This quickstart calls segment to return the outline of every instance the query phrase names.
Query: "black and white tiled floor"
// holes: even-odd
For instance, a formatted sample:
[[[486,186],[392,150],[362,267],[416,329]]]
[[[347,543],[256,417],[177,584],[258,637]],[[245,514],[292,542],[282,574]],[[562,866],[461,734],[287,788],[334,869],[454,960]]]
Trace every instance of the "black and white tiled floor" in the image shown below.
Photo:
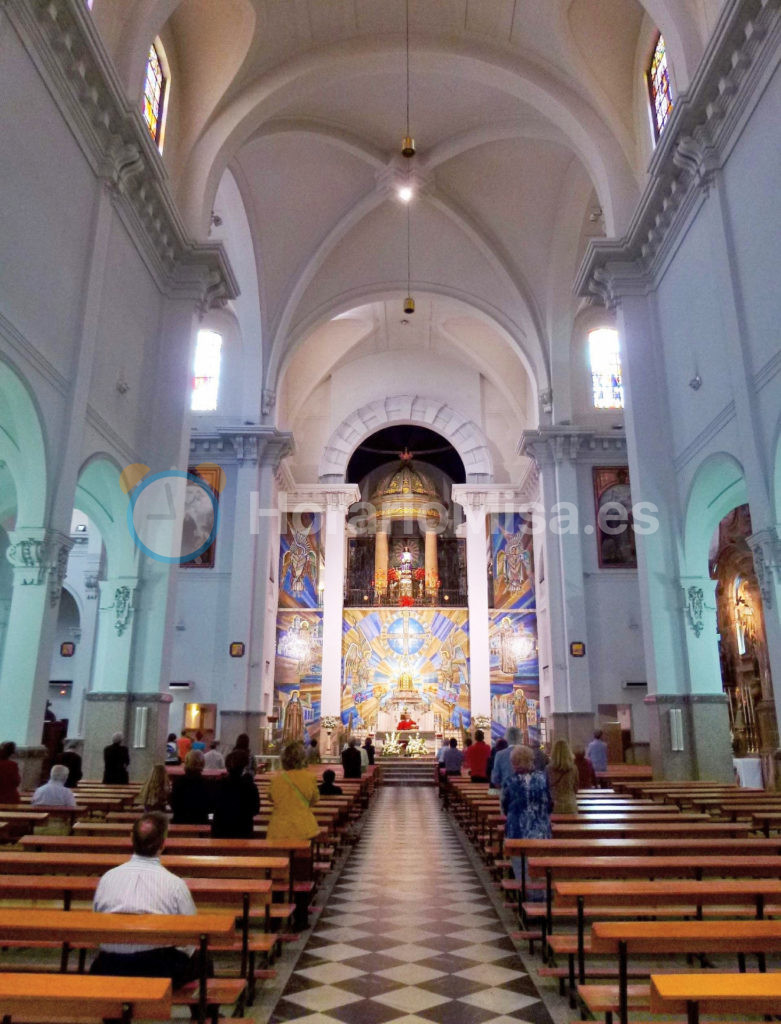
[[[336,883],[270,1019],[271,1024],[471,1024],[551,1024],[551,1019],[487,894],[433,788],[385,788],[375,798],[360,840]]]

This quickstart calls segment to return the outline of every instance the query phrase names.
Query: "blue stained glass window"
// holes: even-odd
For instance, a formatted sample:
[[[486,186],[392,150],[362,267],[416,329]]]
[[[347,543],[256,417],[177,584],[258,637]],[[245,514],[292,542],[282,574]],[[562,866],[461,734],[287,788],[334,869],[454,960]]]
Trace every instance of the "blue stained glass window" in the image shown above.
[[[673,98],[665,42],[663,36],[659,32],[647,72],[647,77],[655,138],[658,139],[668,120],[673,108]]]
[[[624,409],[624,398],[618,338],[618,331],[608,328],[601,328],[589,332],[589,359],[591,370],[593,406],[599,409]]]

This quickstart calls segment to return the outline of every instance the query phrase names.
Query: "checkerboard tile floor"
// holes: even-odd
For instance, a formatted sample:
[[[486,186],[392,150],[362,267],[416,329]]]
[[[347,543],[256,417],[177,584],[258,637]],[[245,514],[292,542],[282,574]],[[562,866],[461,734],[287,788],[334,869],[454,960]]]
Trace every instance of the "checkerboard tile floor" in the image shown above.
[[[440,810],[435,789],[395,787],[381,790],[371,809],[360,842],[348,860],[270,1018],[271,1024],[495,1024],[552,1024],[551,1019],[465,853],[448,817]]]

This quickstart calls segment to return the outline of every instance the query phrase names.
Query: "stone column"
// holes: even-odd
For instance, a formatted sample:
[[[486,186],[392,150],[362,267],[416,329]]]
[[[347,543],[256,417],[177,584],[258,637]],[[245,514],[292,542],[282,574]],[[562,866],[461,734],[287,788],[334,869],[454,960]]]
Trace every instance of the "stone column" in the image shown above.
[[[436,597],[437,591],[438,572],[437,535],[435,531],[431,530],[427,530],[424,535],[425,539],[425,591],[427,597]]]
[[[467,539],[467,582],[468,586],[471,716],[491,716],[490,685],[490,658],[486,553],[486,521],[487,505],[485,491],[467,484],[453,486],[452,498],[464,506],[466,513]]]
[[[325,584],[323,596],[323,628],[321,714],[341,716],[342,655],[342,633],[345,566],[345,532],[346,514],[350,505],[359,500],[360,492],[356,485],[327,486],[322,495],[325,506]]]
[[[8,739],[14,739],[19,747],[38,746],[41,741],[48,684],[61,588],[66,573],[68,555],[72,542],[69,536],[56,531],[39,528],[21,528],[9,534],[8,558],[13,568],[13,587],[0,674],[0,708]]]
[[[378,521],[375,536],[375,555],[374,582],[375,592],[383,593],[387,588],[388,558],[388,524]]]
[[[102,692],[122,692],[128,689],[129,670],[132,646],[134,607],[138,578],[134,576],[121,576],[98,582],[99,596],[98,622],[92,676],[92,690]]]

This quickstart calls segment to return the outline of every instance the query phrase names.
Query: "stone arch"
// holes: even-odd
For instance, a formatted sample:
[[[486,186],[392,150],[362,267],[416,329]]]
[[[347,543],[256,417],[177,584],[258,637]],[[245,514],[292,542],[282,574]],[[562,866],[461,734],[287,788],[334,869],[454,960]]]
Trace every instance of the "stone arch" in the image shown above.
[[[22,378],[10,364],[0,359],[0,462],[4,463],[13,481],[16,499],[16,527],[41,527],[45,520],[48,491],[46,449],[41,418],[32,395]]]
[[[397,395],[375,400],[357,409],[338,426],[324,446],[319,466],[319,481],[324,482],[345,482],[349,458],[360,443],[377,431],[390,426],[409,423],[429,428],[439,433],[453,445],[463,462],[468,483],[484,483],[493,481],[493,462],[487,440],[479,426],[442,401],[418,395]]]
[[[80,471],[74,498],[74,507],[88,515],[100,532],[106,551],[106,569],[108,577],[133,576],[138,572],[137,550],[130,533],[127,520],[128,497],[120,487],[120,467],[108,454],[98,453],[90,458]]]
[[[698,468],[692,480],[686,505],[684,524],[684,564],[686,575],[708,576],[708,550],[714,531],[722,519],[734,508],[749,501],[743,467],[735,457],[725,451],[709,455]]]
[[[780,423],[776,442],[774,467],[772,483],[772,489],[773,507],[775,514],[777,524],[781,524],[781,423]]]

